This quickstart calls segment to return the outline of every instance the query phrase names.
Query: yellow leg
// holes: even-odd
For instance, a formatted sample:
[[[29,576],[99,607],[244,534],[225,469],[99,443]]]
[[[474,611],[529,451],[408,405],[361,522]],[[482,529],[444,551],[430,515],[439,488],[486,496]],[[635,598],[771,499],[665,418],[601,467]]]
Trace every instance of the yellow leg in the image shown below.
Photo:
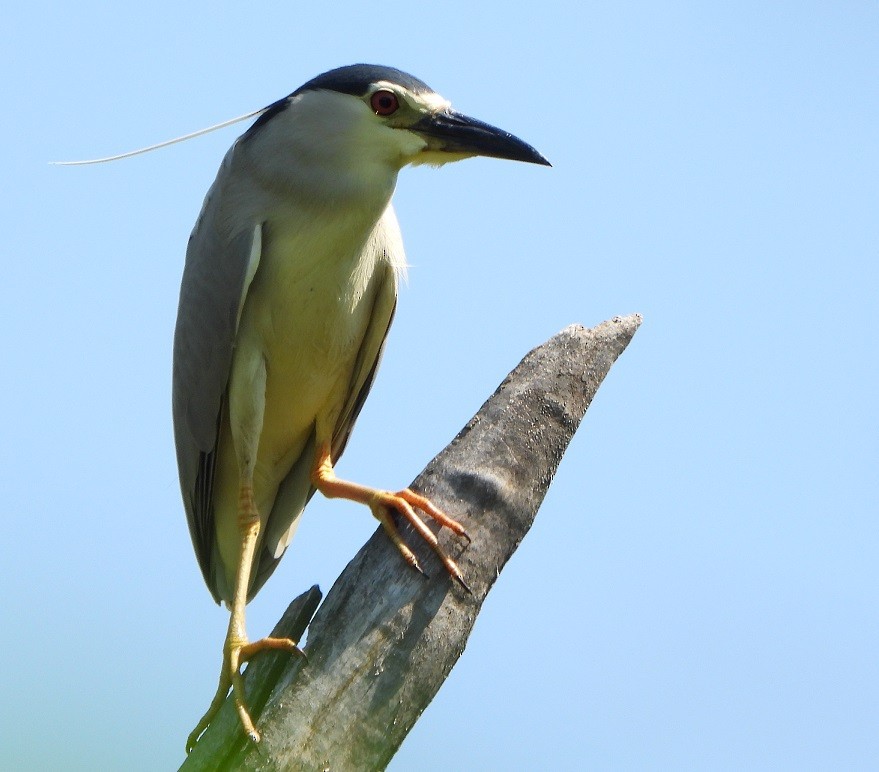
[[[224,702],[231,686],[237,711],[244,731],[252,741],[259,742],[260,736],[255,727],[246,704],[242,677],[240,667],[257,653],[268,650],[283,650],[303,655],[295,642],[289,639],[265,637],[252,643],[248,641],[245,624],[245,606],[256,545],[260,527],[260,520],[255,504],[252,486],[248,483],[242,483],[239,496],[239,523],[242,537],[240,557],[236,574],[236,581],[228,629],[223,648],[223,660],[218,687],[209,708],[187,739],[187,753],[192,750],[203,732],[212,721]]]
[[[414,554],[404,542],[392,518],[392,510],[399,512],[427,542],[443,563],[450,575],[454,577],[467,592],[471,592],[458,566],[441,548],[436,537],[415,510],[419,510],[438,523],[470,541],[470,537],[461,524],[446,515],[427,499],[407,488],[396,493],[385,491],[338,479],[335,474],[329,445],[325,444],[318,449],[311,477],[314,487],[329,498],[343,498],[367,505],[378,520],[407,563],[423,574]]]

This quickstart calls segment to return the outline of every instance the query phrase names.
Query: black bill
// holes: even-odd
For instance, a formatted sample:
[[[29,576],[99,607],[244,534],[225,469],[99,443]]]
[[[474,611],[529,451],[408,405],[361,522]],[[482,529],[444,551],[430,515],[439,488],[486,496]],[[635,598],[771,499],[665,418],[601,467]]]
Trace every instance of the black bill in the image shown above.
[[[551,165],[535,148],[509,133],[486,123],[451,110],[446,110],[425,117],[411,127],[412,131],[416,132],[428,140],[430,150],[478,155],[545,165]]]

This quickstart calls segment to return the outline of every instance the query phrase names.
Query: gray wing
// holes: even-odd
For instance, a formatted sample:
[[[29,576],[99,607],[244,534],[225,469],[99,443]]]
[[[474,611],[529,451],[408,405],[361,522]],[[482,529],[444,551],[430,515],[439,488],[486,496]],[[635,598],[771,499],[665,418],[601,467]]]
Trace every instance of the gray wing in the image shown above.
[[[387,335],[395,312],[397,297],[397,279],[394,268],[383,262],[378,270],[370,322],[362,341],[353,372],[347,399],[336,425],[332,441],[332,459],[335,464],[344,450],[355,422],[368,395],[377,372]],[[302,511],[314,493],[310,480],[310,473],[316,448],[313,433],[303,451],[281,484],[267,524],[265,537],[249,591],[249,599],[254,596],[276,568],[293,535]]]
[[[375,298],[371,320],[359,352],[353,375],[349,397],[337,423],[332,442],[332,463],[337,463],[346,446],[355,422],[371,389],[380,362],[388,332],[395,313],[397,300],[397,278],[394,269],[389,265],[383,265]]]
[[[189,240],[181,286],[173,354],[173,417],[179,477],[191,538],[203,576],[214,598],[219,602],[212,564],[214,533],[212,491],[218,433],[231,364],[241,306],[259,260],[262,229],[251,220],[238,226],[224,217],[223,203],[227,198],[225,188],[233,158],[234,146],[222,164],[216,180],[207,195],[200,215]]]

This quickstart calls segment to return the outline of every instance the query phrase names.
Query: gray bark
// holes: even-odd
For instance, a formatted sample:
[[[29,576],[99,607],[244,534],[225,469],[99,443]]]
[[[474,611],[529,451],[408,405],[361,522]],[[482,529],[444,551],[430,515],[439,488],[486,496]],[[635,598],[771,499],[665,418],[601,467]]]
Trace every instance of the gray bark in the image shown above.
[[[230,699],[181,768],[186,771],[216,769],[281,770],[383,770],[462,654],[486,594],[532,524],[563,454],[598,387],[641,323],[638,314],[607,321],[591,329],[573,325],[529,353],[456,437],[423,471],[411,486],[467,527],[472,544],[442,531],[439,542],[458,563],[473,593],[469,594],[450,577],[423,541],[407,526],[401,530],[430,579],[408,568],[381,529],[365,544],[338,579],[308,627],[307,661],[284,654],[264,654],[247,668],[246,681],[253,714],[263,738],[258,745],[245,741]],[[321,597],[316,587],[295,600],[272,634],[300,638]]]

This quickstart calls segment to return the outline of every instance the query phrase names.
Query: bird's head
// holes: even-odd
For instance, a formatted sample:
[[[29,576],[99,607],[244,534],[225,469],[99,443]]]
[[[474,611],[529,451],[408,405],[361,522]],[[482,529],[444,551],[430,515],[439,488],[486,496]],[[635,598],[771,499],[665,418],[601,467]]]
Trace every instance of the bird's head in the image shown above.
[[[358,64],[331,70],[312,79],[288,96],[268,107],[242,138],[244,144],[251,142],[274,150],[276,169],[292,162],[296,168],[287,168],[301,178],[303,172],[313,175],[315,182],[326,174],[337,185],[350,178],[369,180],[386,173],[394,178],[399,169],[408,164],[441,164],[475,156],[485,156],[548,165],[548,161],[531,146],[507,132],[452,110],[449,102],[420,80],[397,69],[382,66]]]

